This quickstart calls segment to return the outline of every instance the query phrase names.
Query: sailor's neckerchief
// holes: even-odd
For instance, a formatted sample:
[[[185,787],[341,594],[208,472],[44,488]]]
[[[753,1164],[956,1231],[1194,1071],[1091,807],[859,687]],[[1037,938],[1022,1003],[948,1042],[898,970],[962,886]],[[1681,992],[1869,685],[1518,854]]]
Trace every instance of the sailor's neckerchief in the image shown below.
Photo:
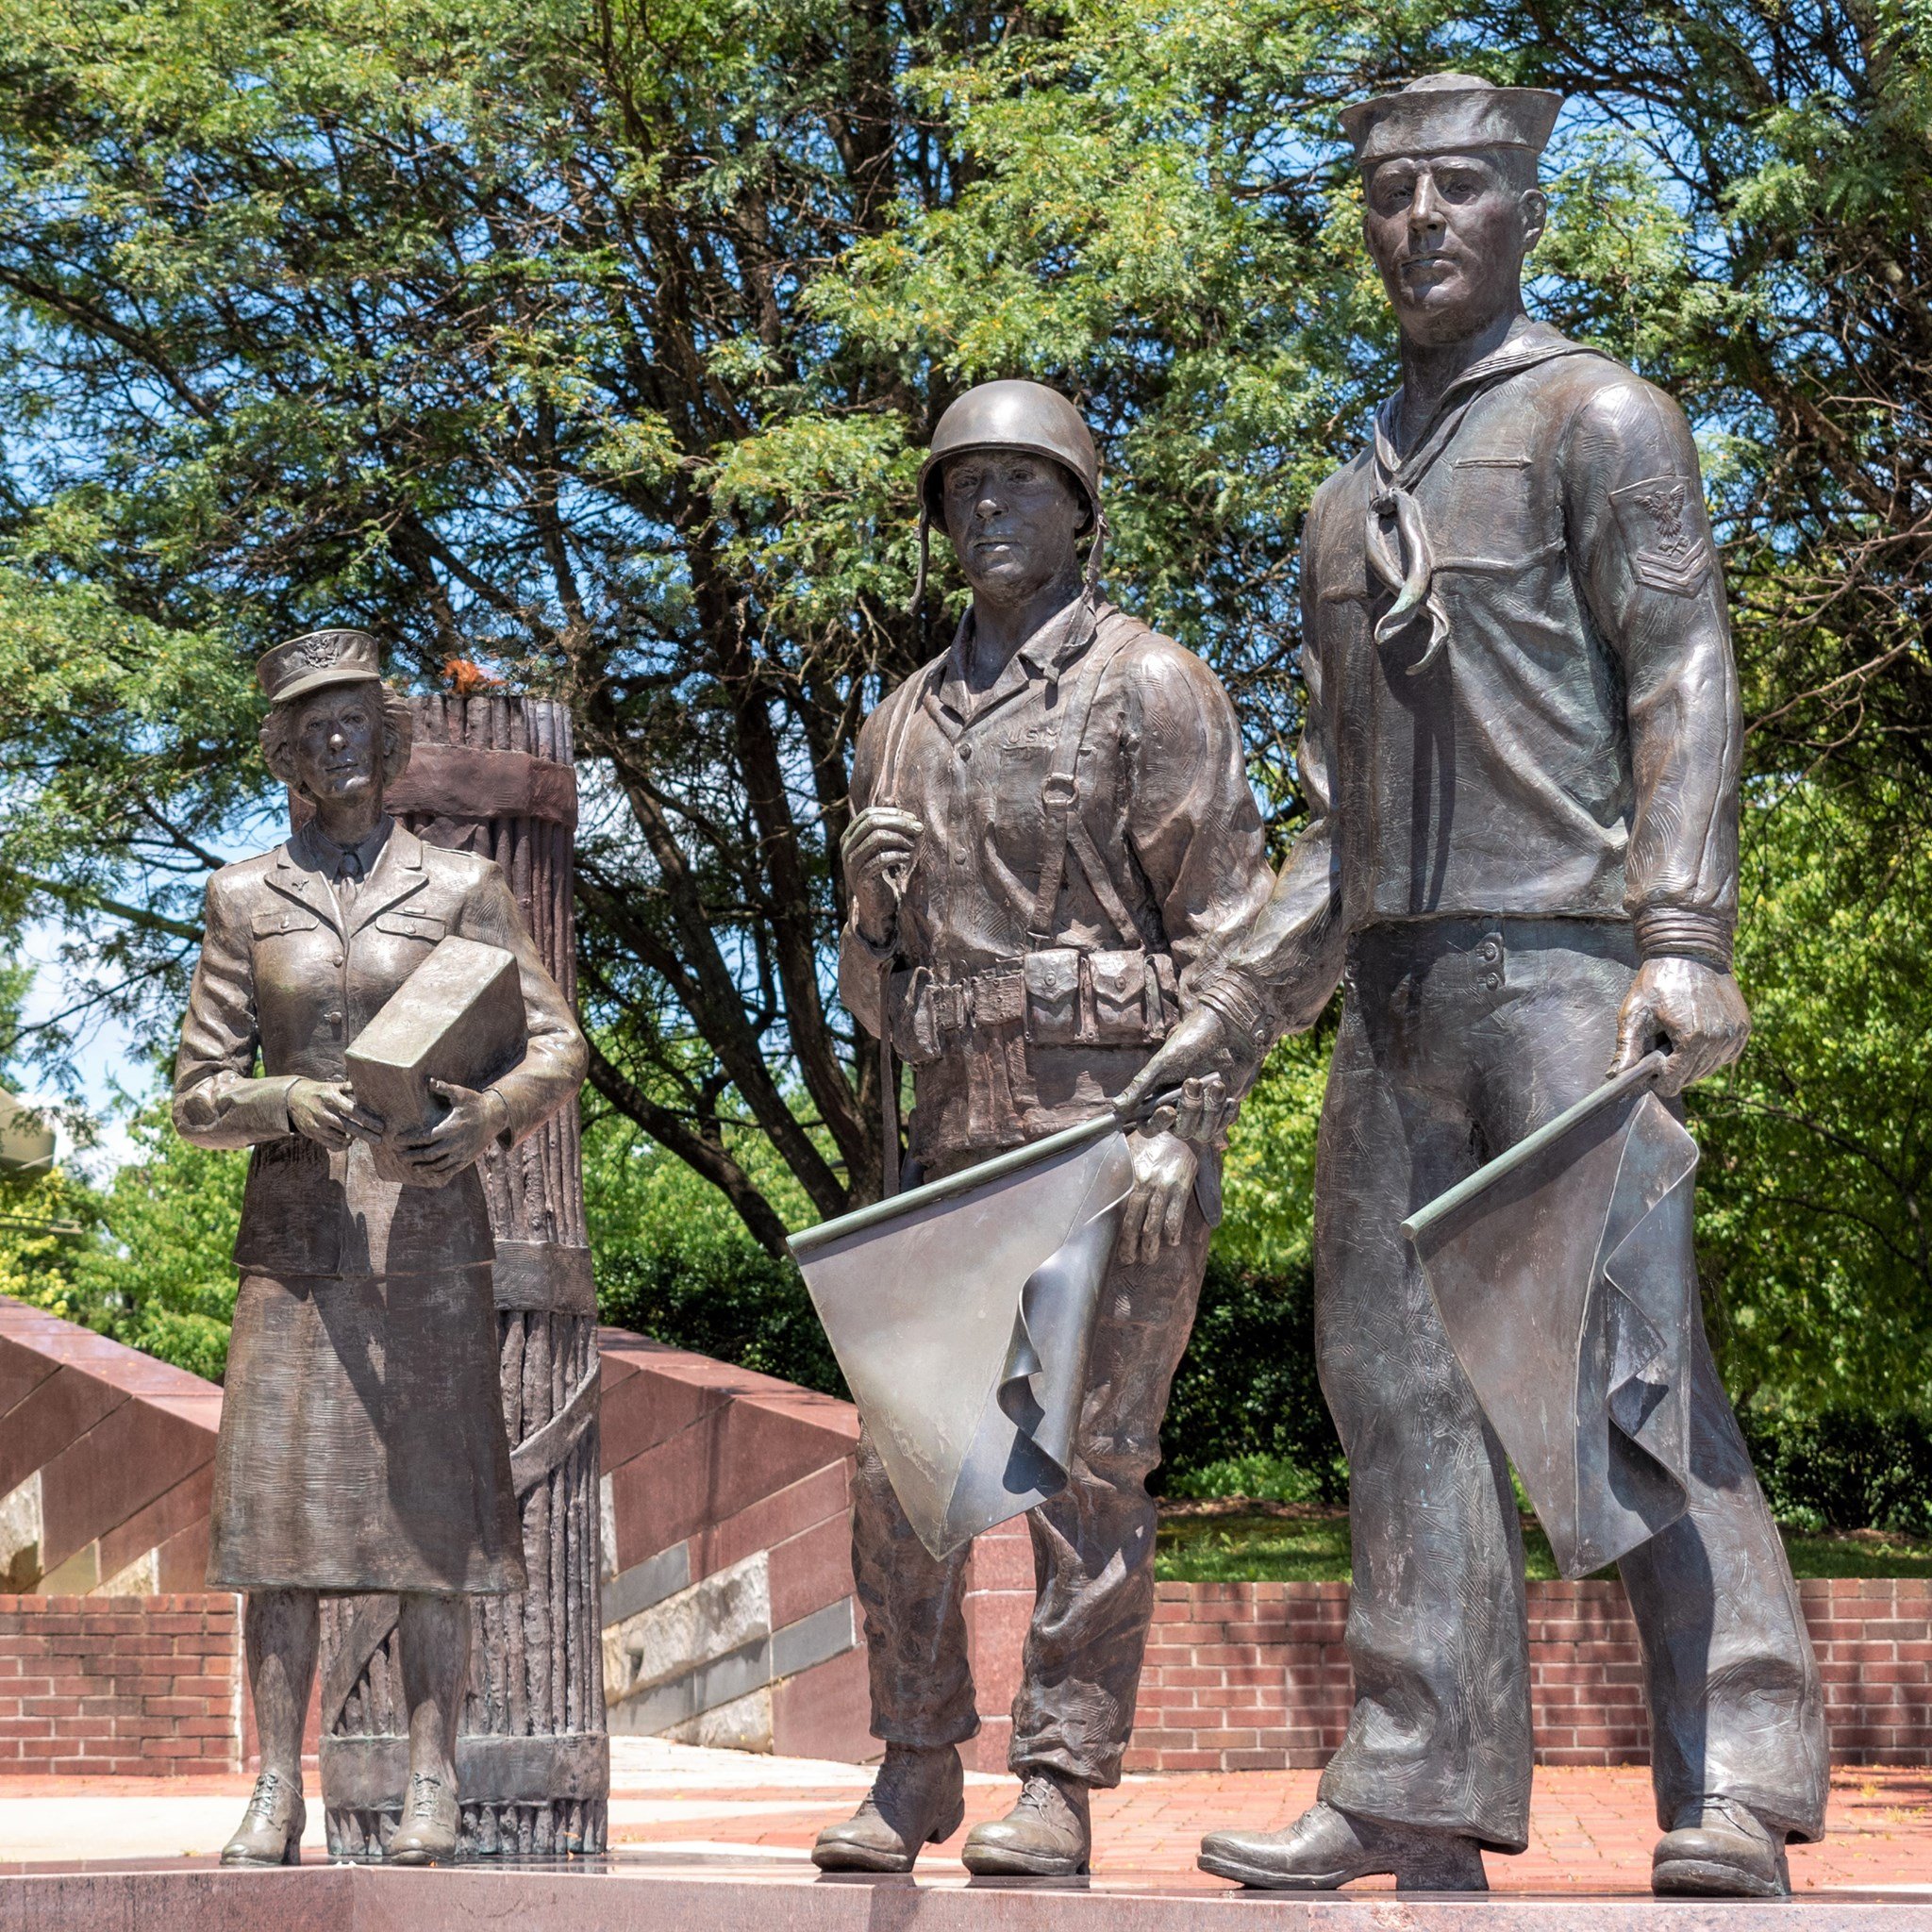
[[[1412,491],[1455,439],[1472,404],[1504,381],[1557,357],[1598,352],[1564,338],[1547,325],[1531,323],[1512,334],[1502,346],[1457,375],[1443,391],[1429,421],[1405,458],[1396,453],[1393,429],[1403,392],[1387,399],[1375,409],[1371,491],[1366,520],[1367,558],[1375,576],[1397,595],[1392,606],[1374,625],[1375,643],[1385,647],[1423,612],[1431,625],[1428,646],[1407,673],[1415,675],[1436,658],[1448,638],[1448,617],[1433,586],[1435,560],[1429,534]]]

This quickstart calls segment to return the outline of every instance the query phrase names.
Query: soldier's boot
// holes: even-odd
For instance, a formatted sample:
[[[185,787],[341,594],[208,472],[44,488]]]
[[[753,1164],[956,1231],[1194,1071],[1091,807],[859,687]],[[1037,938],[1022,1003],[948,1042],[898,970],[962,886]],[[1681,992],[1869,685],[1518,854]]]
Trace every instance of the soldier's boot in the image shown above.
[[[880,1873],[909,1873],[923,1844],[945,1840],[963,1820],[963,1765],[953,1744],[930,1749],[890,1743],[871,1791],[851,1818],[821,1831],[810,1857],[821,1870]]]
[[[1203,1870],[1252,1888],[1315,1891],[1332,1890],[1367,1875],[1394,1874],[1399,1891],[1488,1891],[1479,1843],[1470,1837],[1450,1831],[1367,1820],[1319,1801],[1289,1827],[1277,1833],[1219,1831],[1204,1837],[1198,1862]]]
[[[457,1794],[448,1779],[429,1774],[411,1772],[401,1821],[390,1840],[387,1852],[389,1862],[405,1866],[453,1862],[457,1848],[459,1816]]]
[[[1657,1894],[1772,1898],[1789,1896],[1790,1889],[1783,1835],[1769,1828],[1741,1802],[1720,1795],[1696,1797],[1678,1808],[1671,1830],[1657,1843],[1653,1858],[1653,1890]]]
[[[977,1825],[967,1837],[960,1857],[970,1873],[987,1876],[1070,1877],[1089,1872],[1091,1838],[1089,1789],[1085,1783],[1056,1771],[1034,1767],[1026,1772],[1017,1803],[1005,1818]]]
[[[223,1866],[275,1866],[300,1863],[300,1843],[306,1824],[306,1806],[297,1781],[273,1770],[264,1770],[258,1776],[240,1827],[224,1847],[219,1859]]]

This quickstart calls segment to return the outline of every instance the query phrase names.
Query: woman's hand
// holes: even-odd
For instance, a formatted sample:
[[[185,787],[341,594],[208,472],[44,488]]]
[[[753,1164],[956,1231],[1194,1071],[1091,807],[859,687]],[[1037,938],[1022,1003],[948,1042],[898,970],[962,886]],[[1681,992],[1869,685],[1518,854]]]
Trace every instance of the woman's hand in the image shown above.
[[[1124,1208],[1117,1249],[1118,1257],[1128,1263],[1156,1261],[1163,1245],[1178,1244],[1199,1165],[1197,1148],[1172,1133],[1141,1131],[1131,1136],[1129,1143],[1136,1180]]]
[[[325,1082],[304,1077],[294,1080],[287,1092],[286,1104],[292,1131],[334,1151],[347,1147],[355,1138],[373,1142],[381,1140],[386,1124],[357,1098],[347,1081]]]
[[[412,1129],[398,1137],[392,1149],[410,1171],[411,1185],[440,1188],[476,1161],[491,1141],[509,1124],[507,1106],[495,1090],[478,1091],[449,1082],[430,1080],[431,1091],[450,1103],[449,1111],[431,1124]]]

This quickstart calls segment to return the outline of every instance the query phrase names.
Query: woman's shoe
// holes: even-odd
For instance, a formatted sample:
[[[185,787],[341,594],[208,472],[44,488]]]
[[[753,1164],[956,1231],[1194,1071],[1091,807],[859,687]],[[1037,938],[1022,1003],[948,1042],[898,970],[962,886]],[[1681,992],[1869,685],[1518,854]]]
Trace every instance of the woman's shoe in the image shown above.
[[[387,1857],[393,1864],[417,1865],[452,1862],[456,1855],[459,1820],[457,1794],[448,1780],[431,1774],[411,1772],[401,1821],[389,1844]]]
[[[301,1840],[306,1825],[306,1807],[298,1782],[275,1771],[266,1770],[259,1774],[241,1825],[224,1848],[220,1861],[223,1866],[263,1867],[299,1864]]]

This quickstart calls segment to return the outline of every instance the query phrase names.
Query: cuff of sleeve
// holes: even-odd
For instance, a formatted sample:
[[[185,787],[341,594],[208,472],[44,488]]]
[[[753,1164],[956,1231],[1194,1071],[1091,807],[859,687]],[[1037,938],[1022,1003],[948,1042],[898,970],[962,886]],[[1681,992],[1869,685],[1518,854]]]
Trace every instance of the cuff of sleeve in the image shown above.
[[[891,961],[897,955],[897,938],[895,930],[883,943],[875,943],[866,936],[853,918],[847,921],[846,933],[855,945],[866,956],[882,964]]]
[[[492,1128],[492,1137],[496,1145],[507,1151],[514,1144],[514,1117],[508,1102],[498,1089],[492,1087],[485,1090],[486,1098],[495,1102],[500,1123]]]
[[[1635,936],[1641,957],[1646,960],[1662,957],[1692,958],[1726,974],[1732,970],[1732,924],[1710,915],[1676,908],[1647,908],[1635,915]]]
[[[1271,1010],[1247,983],[1231,971],[1224,970],[1206,975],[1191,989],[1192,1003],[1208,1006],[1220,1015],[1226,1026],[1257,1061],[1265,1056],[1277,1031]]]
[[[270,1091],[265,1097],[275,1117],[273,1123],[278,1136],[288,1136],[294,1132],[289,1110],[289,1098],[293,1086],[301,1076],[291,1074],[266,1081],[264,1085]]]

